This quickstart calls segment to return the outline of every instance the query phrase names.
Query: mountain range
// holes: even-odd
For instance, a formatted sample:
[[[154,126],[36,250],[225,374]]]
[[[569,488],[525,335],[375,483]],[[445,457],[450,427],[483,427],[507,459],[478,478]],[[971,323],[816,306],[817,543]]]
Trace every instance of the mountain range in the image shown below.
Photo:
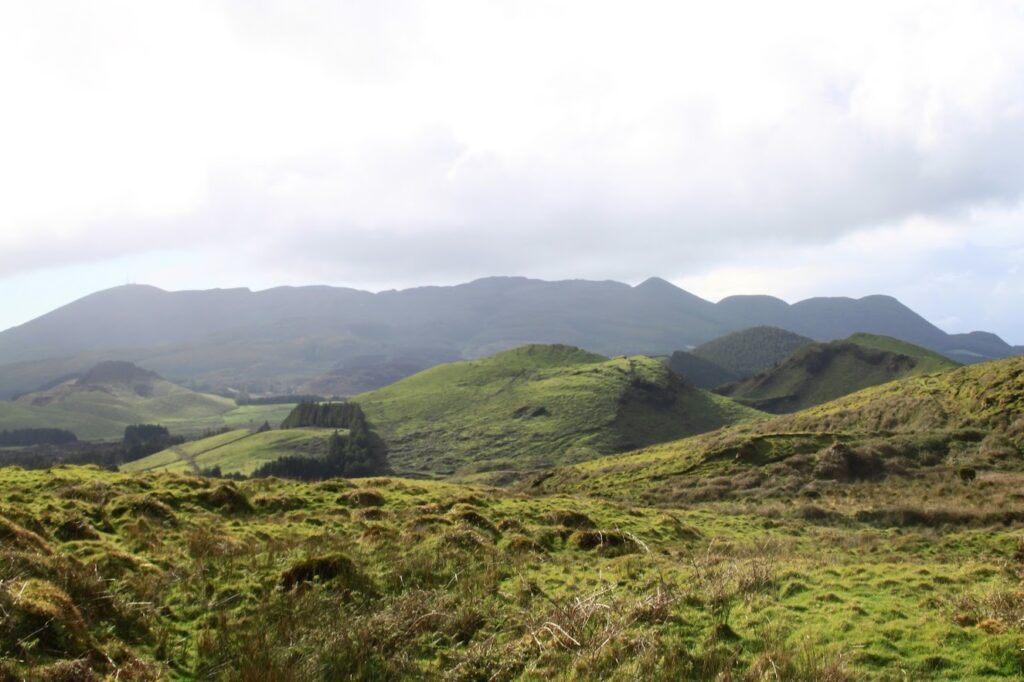
[[[530,343],[565,343],[606,355],[667,355],[755,325],[771,325],[824,342],[859,332],[887,335],[931,349],[965,364],[1023,353],[991,333],[947,334],[892,297],[812,298],[792,304],[767,296],[732,296],[714,304],[655,277],[635,286],[611,281],[545,281],[515,277],[493,277],[455,286],[433,286],[377,293],[324,286],[282,287],[256,292],[245,289],[167,292],[153,286],[127,285],[95,293],[0,334],[0,397],[12,397],[80,374],[98,362],[112,359],[132,361],[193,389],[268,393],[316,388],[318,393],[353,394],[373,389],[424,368],[452,360],[474,358]]]

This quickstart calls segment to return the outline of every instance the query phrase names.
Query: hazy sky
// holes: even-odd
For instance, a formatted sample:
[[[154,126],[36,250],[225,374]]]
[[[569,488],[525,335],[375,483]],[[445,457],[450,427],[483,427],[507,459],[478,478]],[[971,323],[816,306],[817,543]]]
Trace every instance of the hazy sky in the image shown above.
[[[948,331],[987,329],[1024,344],[1024,3],[964,1],[748,2],[581,2],[176,0],[172,2],[4,0],[0,13],[0,329],[16,324],[92,291],[134,280],[170,289],[320,283],[375,289],[458,282],[493,274],[638,281],[657,274],[711,300],[733,293],[770,293],[792,301],[814,295],[894,294]]]

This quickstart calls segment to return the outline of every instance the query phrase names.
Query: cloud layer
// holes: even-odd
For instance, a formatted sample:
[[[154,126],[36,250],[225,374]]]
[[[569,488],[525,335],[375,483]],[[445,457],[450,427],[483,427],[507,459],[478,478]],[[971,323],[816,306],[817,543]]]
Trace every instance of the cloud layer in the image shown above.
[[[1010,306],[1019,302],[1024,135],[1024,17],[1020,2],[694,3],[658,2],[250,2],[43,2],[5,3],[0,10],[0,86],[9,105],[0,112],[0,187],[0,287],[43,271],[166,254],[156,283],[177,288],[223,283],[325,282],[374,287],[457,281],[488,274],[641,279],[654,273],[686,284],[702,295],[760,291],[794,297],[828,293],[896,293],[956,329],[987,325],[1024,340]],[[960,295],[928,307],[935,288],[954,280]]]

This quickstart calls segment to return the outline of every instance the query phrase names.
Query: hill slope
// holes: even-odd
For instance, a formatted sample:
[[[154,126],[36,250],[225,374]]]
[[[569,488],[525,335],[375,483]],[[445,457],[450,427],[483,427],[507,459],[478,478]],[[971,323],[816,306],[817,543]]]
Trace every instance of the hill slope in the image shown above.
[[[809,338],[777,327],[759,326],[732,333],[705,343],[692,350],[692,355],[725,370],[737,378],[746,378],[767,369],[789,357],[800,348],[814,341]]]
[[[288,405],[251,406],[238,408],[234,401],[223,397],[194,392],[165,380],[158,375],[126,362],[103,362],[91,369],[78,378],[65,381],[48,389],[23,395],[14,401],[0,401],[0,429],[37,428],[62,428],[70,430],[83,440],[114,440],[122,438],[126,425],[142,423],[161,423],[176,433],[193,433],[230,424],[246,425],[259,424],[266,420],[279,421],[292,407]]]
[[[774,325],[821,341],[842,338],[859,331],[888,335],[975,362],[1018,352],[991,334],[947,335],[891,297],[821,298],[790,304],[766,296],[730,297],[715,305],[655,277],[634,287],[615,282],[573,281],[549,282],[519,278],[490,278],[452,287],[428,287],[376,293],[329,287],[279,288],[256,292],[245,289],[174,292],[134,284],[96,293],[0,334],[0,398],[31,391],[70,373],[82,372],[100,360],[120,358],[140,363],[181,384],[200,390],[229,386],[255,393],[305,386],[329,393],[346,393],[452,359],[479,357],[528,343],[568,343],[607,355],[633,354],[666,355],[757,324]]]
[[[319,457],[327,454],[327,440],[336,429],[297,428],[282,430],[273,430],[255,433],[247,429],[238,429],[206,438],[186,443],[122,465],[120,469],[127,472],[158,471],[168,471],[184,473],[196,473],[218,467],[224,475],[235,474],[249,475],[263,464],[287,456]]]
[[[685,351],[676,351],[667,359],[667,364],[670,369],[685,380],[700,388],[711,389],[733,382],[738,378],[736,374],[710,361]]]
[[[652,447],[639,452],[611,457],[557,470],[537,485],[543,490],[593,494],[663,503],[682,500],[736,498],[756,499],[762,494],[789,499],[818,478],[835,479],[837,467],[853,479],[888,472],[901,477],[910,472],[935,470],[943,474],[941,485],[947,488],[957,466],[1018,470],[1024,465],[1024,356],[911,377],[866,389],[802,411]],[[889,507],[905,498],[891,489],[877,503]],[[850,449],[837,453],[836,444]]]
[[[743,381],[718,389],[720,393],[745,404],[767,412],[780,413],[794,412],[814,405],[818,405],[865,388],[908,376],[956,368],[957,363],[926,349],[887,337],[857,333],[846,340],[803,347],[782,363]]]
[[[422,476],[453,475],[464,477],[485,473],[492,479],[562,463],[583,460],[712,429],[760,414],[683,383],[659,361],[644,357],[608,359],[568,346],[531,345],[478,360],[447,364],[427,370],[388,387],[355,397],[373,426],[389,444],[391,464],[397,472]]]

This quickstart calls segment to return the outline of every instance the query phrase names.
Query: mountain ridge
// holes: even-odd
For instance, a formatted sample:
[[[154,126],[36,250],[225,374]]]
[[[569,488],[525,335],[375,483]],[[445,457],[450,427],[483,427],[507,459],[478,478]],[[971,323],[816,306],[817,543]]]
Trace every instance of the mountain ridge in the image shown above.
[[[84,370],[102,360],[127,360],[142,364],[179,383],[206,390],[230,386],[258,392],[291,389],[350,364],[353,358],[376,357],[382,365],[415,357],[419,364],[485,356],[528,343],[566,343],[606,355],[666,355],[757,324],[769,324],[824,342],[859,332],[885,334],[941,352],[966,363],[1011,355],[1022,351],[987,333],[948,335],[892,297],[813,298],[791,304],[768,296],[732,296],[714,304],[656,277],[634,286],[615,281],[565,280],[552,282],[522,277],[489,277],[462,284],[373,292],[330,286],[279,287],[258,291],[241,288],[170,292],[147,285],[128,285],[96,292],[0,334],[0,398],[30,391],[59,376]]]

